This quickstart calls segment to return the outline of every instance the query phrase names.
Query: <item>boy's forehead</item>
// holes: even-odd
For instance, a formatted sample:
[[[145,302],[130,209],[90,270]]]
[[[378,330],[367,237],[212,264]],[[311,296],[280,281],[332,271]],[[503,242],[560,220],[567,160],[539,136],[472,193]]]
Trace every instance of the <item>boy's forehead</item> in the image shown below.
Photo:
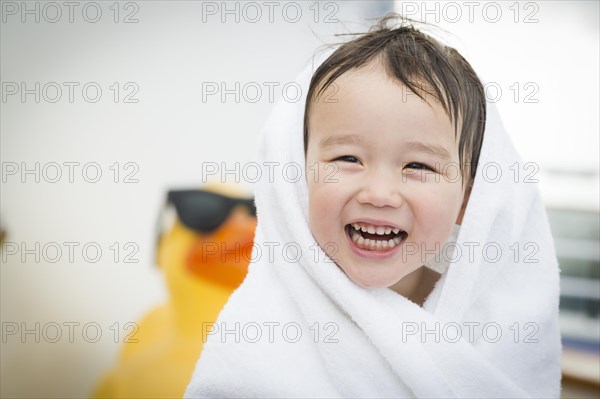
[[[398,106],[409,103],[413,99],[418,99],[421,103],[430,107],[436,111],[440,108],[451,123],[451,116],[444,110],[444,105],[435,93],[436,89],[422,79],[414,79],[409,82],[416,91],[414,91],[398,78],[392,74],[380,63],[372,63],[367,65],[345,72],[329,84],[326,88],[322,89],[326,78],[321,82],[316,93],[321,93],[313,99],[312,109],[319,104],[338,104],[341,100],[358,99],[368,96],[372,96],[374,100],[378,99],[378,103],[391,102]]]
[[[431,96],[418,96],[402,83],[380,75],[355,75],[342,76],[334,81],[319,99],[311,104],[309,122],[330,125],[345,121],[360,125],[365,122],[371,126],[395,122],[399,126],[411,125],[416,123],[425,129],[434,122],[437,126],[452,127],[452,121],[439,101],[435,101]]]
[[[323,101],[318,101],[312,104],[310,111],[309,126],[310,131],[320,130],[365,131],[373,133],[377,131],[394,130],[400,130],[417,134],[421,131],[441,130],[450,132],[450,138],[454,138],[453,124],[441,104],[433,102],[429,103],[399,84],[393,84],[388,81],[371,82],[354,80],[349,80],[336,86],[335,98],[329,98]]]

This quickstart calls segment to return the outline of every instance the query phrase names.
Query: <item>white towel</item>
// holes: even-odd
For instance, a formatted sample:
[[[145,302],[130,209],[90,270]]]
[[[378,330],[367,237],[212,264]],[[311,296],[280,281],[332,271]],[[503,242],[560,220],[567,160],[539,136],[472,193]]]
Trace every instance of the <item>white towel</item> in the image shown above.
[[[455,245],[462,253],[448,251],[451,261],[441,268],[442,276],[422,308],[388,288],[367,289],[354,284],[318,246],[309,229],[307,184],[303,177],[294,182],[293,170],[304,165],[303,138],[304,97],[295,103],[281,101],[276,105],[265,126],[259,144],[259,165],[279,165],[275,172],[260,179],[255,192],[258,220],[253,257],[246,280],[232,295],[212,328],[186,393],[186,397],[392,397],[462,398],[558,397],[560,389],[560,336],[558,324],[559,271],[546,214],[536,185],[524,180],[527,166],[520,159],[503,127],[493,104],[488,104],[487,125],[476,178],[467,209]],[[318,65],[308,67],[296,79],[305,96],[311,75]],[[498,248],[502,251],[500,259],[495,259]],[[288,173],[279,173],[286,164]],[[516,169],[521,172],[515,182]],[[499,170],[503,175],[495,182]]]

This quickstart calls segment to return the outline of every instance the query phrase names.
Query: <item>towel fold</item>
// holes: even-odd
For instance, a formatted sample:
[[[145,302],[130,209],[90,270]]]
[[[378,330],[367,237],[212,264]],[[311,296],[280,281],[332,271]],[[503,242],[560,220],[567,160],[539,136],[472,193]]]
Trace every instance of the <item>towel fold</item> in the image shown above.
[[[560,336],[558,324],[559,271],[547,218],[536,185],[523,178],[524,165],[502,125],[494,104],[488,104],[487,124],[476,177],[464,218],[439,256],[446,257],[427,266],[443,274],[422,307],[387,288],[362,288],[351,281],[317,244],[309,229],[307,184],[304,178],[296,180],[277,173],[258,182],[254,194],[259,215],[252,260],[246,280],[232,295],[210,332],[185,397],[396,397],[459,398],[558,397],[560,389]],[[296,165],[304,168],[303,133],[304,99],[316,64],[308,67],[295,79],[305,95],[296,103],[279,101],[264,127],[259,144],[259,164]]]

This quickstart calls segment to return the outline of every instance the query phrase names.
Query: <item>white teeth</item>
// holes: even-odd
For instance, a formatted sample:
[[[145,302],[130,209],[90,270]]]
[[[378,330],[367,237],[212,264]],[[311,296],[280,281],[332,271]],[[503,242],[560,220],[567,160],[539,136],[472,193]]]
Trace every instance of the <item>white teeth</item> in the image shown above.
[[[392,233],[397,234],[402,230],[400,229],[382,226],[362,225],[357,224],[359,223],[352,223],[351,226],[357,231],[367,232],[371,234],[376,234],[381,235],[388,234]]]
[[[351,238],[357,245],[366,249],[373,250],[383,250],[392,248],[400,244],[402,240],[398,237],[388,240],[378,240],[366,239],[357,231],[351,233]]]

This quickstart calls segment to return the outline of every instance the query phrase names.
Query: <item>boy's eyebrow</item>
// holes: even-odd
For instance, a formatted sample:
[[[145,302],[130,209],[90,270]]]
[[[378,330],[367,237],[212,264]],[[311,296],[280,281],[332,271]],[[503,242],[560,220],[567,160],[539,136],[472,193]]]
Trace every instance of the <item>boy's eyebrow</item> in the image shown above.
[[[412,141],[401,144],[404,149],[427,153],[437,157],[443,160],[450,160],[451,156],[447,149],[442,146],[435,144],[427,144],[417,141]],[[325,148],[343,144],[359,144],[364,142],[363,136],[352,134],[342,134],[338,135],[334,135],[324,138],[320,142],[320,147]]]
[[[410,150],[414,150],[416,151],[428,153],[439,158],[443,160],[450,160],[451,158],[450,154],[447,149],[439,145],[435,144],[426,144],[421,142],[415,141],[411,141],[413,142],[408,142],[403,144],[403,146]]]
[[[334,135],[324,138],[320,142],[320,147],[325,148],[348,143],[353,144],[359,144],[363,142],[363,137],[358,135],[352,134],[342,134],[338,135]]]

